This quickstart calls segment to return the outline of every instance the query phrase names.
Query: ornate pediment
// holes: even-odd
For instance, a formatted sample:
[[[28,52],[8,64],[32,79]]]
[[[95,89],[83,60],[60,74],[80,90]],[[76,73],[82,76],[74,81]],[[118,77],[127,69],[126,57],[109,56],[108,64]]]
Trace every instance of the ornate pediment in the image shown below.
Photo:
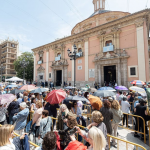
[[[106,59],[110,59],[121,58],[125,58],[129,57],[129,56],[125,50],[121,50],[117,53],[113,52],[99,53],[95,55],[94,62],[95,62]]]
[[[38,72],[42,72],[46,70],[45,69],[44,67],[40,65],[40,66],[37,70]]]

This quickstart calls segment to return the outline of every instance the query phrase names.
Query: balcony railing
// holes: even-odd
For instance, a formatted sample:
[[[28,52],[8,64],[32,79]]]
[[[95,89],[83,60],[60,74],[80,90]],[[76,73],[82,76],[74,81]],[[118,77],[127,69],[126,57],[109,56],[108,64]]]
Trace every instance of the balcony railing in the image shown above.
[[[39,60],[37,63],[38,65],[39,63],[39,65],[43,63],[43,60]]]
[[[79,52],[77,53],[76,54],[77,59],[78,58],[83,57],[83,52]]]
[[[103,47],[103,52],[107,52],[114,51],[114,45],[111,45]]]
[[[67,60],[65,59],[66,60],[54,61],[52,63],[52,67],[57,66],[67,66],[68,64]]]

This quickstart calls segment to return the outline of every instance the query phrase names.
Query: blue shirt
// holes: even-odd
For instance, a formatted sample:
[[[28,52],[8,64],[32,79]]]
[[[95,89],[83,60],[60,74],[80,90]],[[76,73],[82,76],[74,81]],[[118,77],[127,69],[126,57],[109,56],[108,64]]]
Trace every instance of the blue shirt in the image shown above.
[[[28,114],[29,114],[29,109],[27,108],[23,109],[25,110],[20,111],[17,115],[13,116],[13,120],[14,120],[16,125],[14,130],[20,130],[24,128],[26,126]]]

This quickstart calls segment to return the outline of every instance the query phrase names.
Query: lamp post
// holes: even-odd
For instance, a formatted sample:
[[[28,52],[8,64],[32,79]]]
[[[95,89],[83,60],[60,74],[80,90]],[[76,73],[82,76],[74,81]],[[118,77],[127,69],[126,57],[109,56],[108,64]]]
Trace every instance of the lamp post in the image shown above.
[[[25,58],[23,58],[23,59],[20,63],[21,67],[23,67],[23,83],[24,85],[25,73],[25,67],[28,67],[26,66],[30,63],[29,62],[25,60]]]
[[[74,46],[74,51],[72,53],[69,48],[68,51],[67,49],[68,55],[70,58],[70,60],[74,60],[74,88],[76,85],[76,61],[77,55],[76,57],[77,52],[77,48],[75,44],[74,44],[73,48]]]
[[[2,71],[7,67],[3,66],[3,65],[2,63],[0,67],[1,73],[1,83],[2,81]]]

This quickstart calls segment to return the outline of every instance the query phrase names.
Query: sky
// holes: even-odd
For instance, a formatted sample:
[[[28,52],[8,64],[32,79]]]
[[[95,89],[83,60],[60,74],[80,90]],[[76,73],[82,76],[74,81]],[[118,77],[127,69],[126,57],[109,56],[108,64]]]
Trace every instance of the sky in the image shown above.
[[[92,2],[94,0],[0,0],[0,40],[4,40],[9,37],[10,40],[14,40],[19,42],[19,50],[23,52],[27,51],[31,51],[31,49],[35,48],[54,41],[59,38],[63,38],[63,37],[71,35],[71,31],[74,26],[78,23],[86,19],[92,14],[94,13],[94,6]],[[104,9],[114,11],[121,11],[133,13],[142,10],[146,8],[150,8],[150,0],[106,0],[106,5]]]

